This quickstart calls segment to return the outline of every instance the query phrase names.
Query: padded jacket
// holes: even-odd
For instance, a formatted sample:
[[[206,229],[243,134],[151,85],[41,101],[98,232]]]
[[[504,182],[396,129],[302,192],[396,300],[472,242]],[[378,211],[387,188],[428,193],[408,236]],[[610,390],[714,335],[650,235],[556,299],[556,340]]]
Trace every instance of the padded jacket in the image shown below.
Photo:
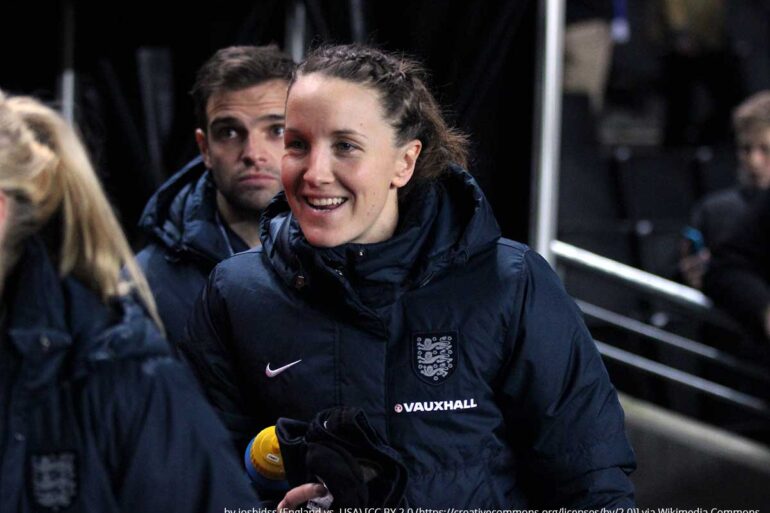
[[[376,244],[350,244],[324,249],[309,246],[281,193],[262,214],[262,247],[239,254],[216,266],[189,322],[188,337],[181,348],[240,448],[262,427],[281,417],[309,420],[320,410],[336,406],[359,406],[391,447],[399,453],[409,472],[406,496],[409,507],[450,508],[495,508],[570,506],[577,509],[633,506],[633,489],[627,475],[635,466],[634,455],[625,435],[623,413],[600,356],[576,306],[546,262],[524,245],[502,238],[490,207],[471,175],[453,166],[440,181],[415,189],[401,208],[400,224],[392,238]]]
[[[201,394],[190,371],[169,355],[168,346],[139,304],[128,298],[105,305],[93,292],[73,278],[59,279],[42,241],[35,237],[28,242],[22,259],[5,283],[4,317],[0,342],[0,505],[3,512],[55,511],[114,512],[222,512],[224,508],[250,508],[259,504],[238,463],[227,451],[230,445],[226,430]]]
[[[210,172],[205,167],[201,158],[197,157],[163,184],[147,203],[139,224],[151,241],[137,256],[137,261],[145,274],[154,296],[170,342],[174,348],[183,336],[187,320],[196,299],[205,285],[209,274],[216,264],[232,254],[222,227],[216,221],[216,190]]]

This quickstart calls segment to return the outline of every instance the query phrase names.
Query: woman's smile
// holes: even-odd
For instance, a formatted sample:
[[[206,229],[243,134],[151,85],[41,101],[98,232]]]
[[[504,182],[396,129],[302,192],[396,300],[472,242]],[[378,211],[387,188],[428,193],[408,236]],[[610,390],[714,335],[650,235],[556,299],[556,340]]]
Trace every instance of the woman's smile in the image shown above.
[[[314,209],[322,211],[332,211],[336,209],[346,202],[348,198],[342,197],[324,197],[302,196],[307,204]]]
[[[410,180],[413,167],[405,156],[407,146],[397,146],[394,128],[384,116],[378,94],[370,87],[315,73],[299,77],[292,86],[287,100],[285,142],[286,152],[282,161],[282,179],[290,207],[308,241],[315,246],[332,247],[351,242],[362,243],[380,242],[392,236],[398,221],[398,189]]]

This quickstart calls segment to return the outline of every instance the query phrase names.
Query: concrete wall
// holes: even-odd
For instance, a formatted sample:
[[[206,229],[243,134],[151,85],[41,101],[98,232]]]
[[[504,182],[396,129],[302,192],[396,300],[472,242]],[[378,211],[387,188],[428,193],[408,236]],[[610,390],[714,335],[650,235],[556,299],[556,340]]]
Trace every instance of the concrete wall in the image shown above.
[[[627,430],[637,456],[638,469],[632,476],[637,492],[637,500],[639,508],[704,508],[706,513],[712,508],[734,509],[739,508],[770,511],[770,448],[703,424],[652,405],[621,395],[621,401],[626,413]]]

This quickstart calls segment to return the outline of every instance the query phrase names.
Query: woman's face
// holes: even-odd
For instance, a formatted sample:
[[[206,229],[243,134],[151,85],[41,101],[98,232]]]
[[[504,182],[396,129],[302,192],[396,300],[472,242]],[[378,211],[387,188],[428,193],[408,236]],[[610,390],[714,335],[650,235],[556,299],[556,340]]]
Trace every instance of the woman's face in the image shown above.
[[[298,220],[306,239],[314,246],[332,247],[347,243],[373,243],[385,240],[392,236],[398,221],[397,191],[411,178],[421,145],[417,139],[397,147],[395,132],[383,115],[377,92],[371,88],[344,80],[315,73],[300,76],[290,89],[286,109],[285,152],[282,162],[282,180],[291,209]]]

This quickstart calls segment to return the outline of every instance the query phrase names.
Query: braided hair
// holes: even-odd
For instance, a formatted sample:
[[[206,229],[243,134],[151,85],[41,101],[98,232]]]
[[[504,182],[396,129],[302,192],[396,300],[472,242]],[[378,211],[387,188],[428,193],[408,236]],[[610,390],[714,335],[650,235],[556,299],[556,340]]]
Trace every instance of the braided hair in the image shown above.
[[[341,79],[369,87],[378,92],[385,119],[389,121],[396,134],[396,144],[400,145],[417,138],[423,145],[416,164],[413,176],[408,185],[399,190],[399,195],[402,199],[417,183],[434,180],[442,174],[451,162],[467,167],[467,137],[447,124],[438,104],[426,85],[428,74],[421,64],[409,58],[359,44],[322,46],[312,51],[298,67],[290,83],[290,88],[299,76],[319,73],[325,76]]]

